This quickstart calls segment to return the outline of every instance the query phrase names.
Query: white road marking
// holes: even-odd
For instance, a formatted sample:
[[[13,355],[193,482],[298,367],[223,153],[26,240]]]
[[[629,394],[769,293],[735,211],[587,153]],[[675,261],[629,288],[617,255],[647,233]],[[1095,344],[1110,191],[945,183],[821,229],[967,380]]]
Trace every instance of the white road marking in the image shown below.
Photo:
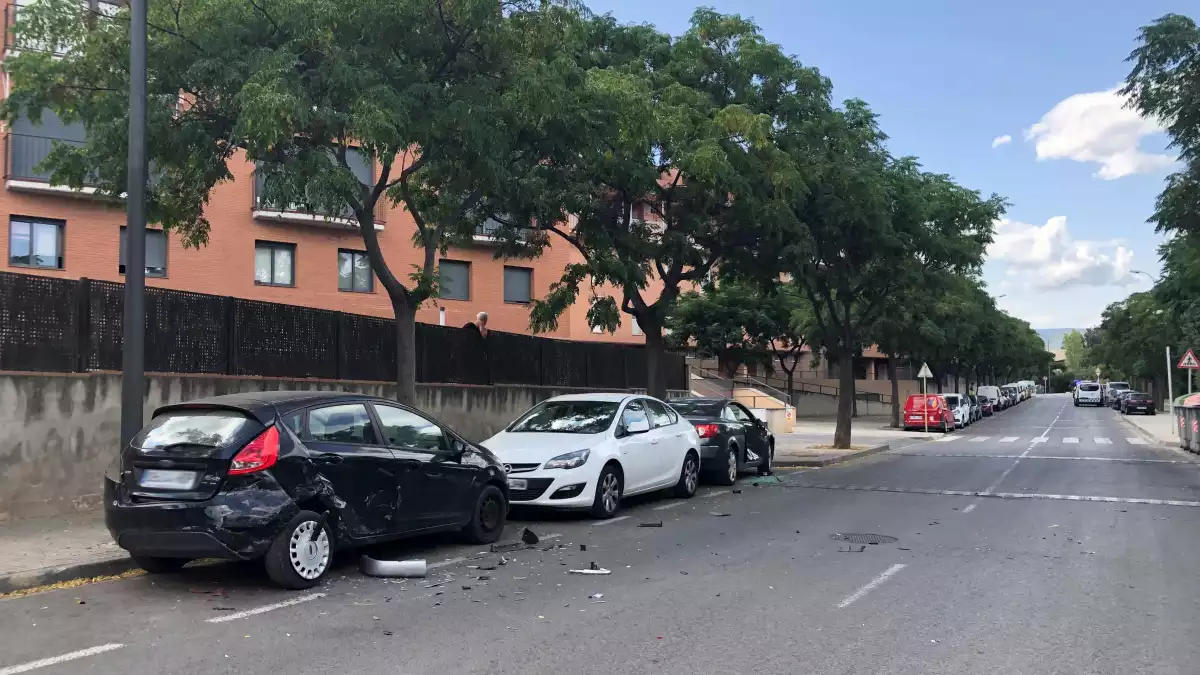
[[[1099,437],[1095,437],[1094,442],[1098,444],[1112,444],[1111,439],[1107,438]]]
[[[1146,441],[1141,438],[1131,437],[1126,439],[1127,442],[1132,445],[1146,445]]]
[[[890,455],[898,456],[957,458],[1013,459],[1040,460],[1085,461],[1096,461],[1137,464],[1147,463],[1152,464],[1200,464],[1200,462],[1189,460],[1176,460],[1088,456],[1041,456],[1029,455],[1025,456],[1008,454],[997,455],[989,454],[932,453],[904,452],[891,452]]]
[[[122,648],[126,645],[116,643],[112,643],[92,647],[56,656],[7,667],[0,668],[0,675],[14,675],[31,671],[37,669],[88,657]]]
[[[946,496],[962,496],[1020,500],[1029,499],[1081,501],[1186,507],[1200,508],[1200,501],[1170,500],[1080,495],[1066,495],[1031,493],[996,493],[986,494],[981,492],[953,490],[914,489],[881,486],[833,485],[801,485],[797,487],[813,489],[859,491],[868,491]]]
[[[207,619],[206,622],[211,623],[222,623],[241,619],[275,610],[289,607],[325,597],[326,593],[314,593],[308,595],[277,603],[266,605],[256,608],[218,617]]]
[[[984,495],[987,495],[993,492],[1004,479],[1018,466],[1022,459],[1026,457],[1029,452],[1028,448],[1026,451],[1016,458],[1012,464],[984,491]]]
[[[906,564],[895,564],[871,581],[843,600],[836,606],[841,610],[864,596],[872,590],[878,587],[888,579],[906,567]]]
[[[467,557],[455,557],[448,559],[434,562],[427,565],[427,569],[436,569],[447,566],[467,561]]]
[[[603,526],[630,519],[631,516],[626,515],[604,520],[598,521],[592,524],[598,526]]]
[[[973,511],[976,507],[978,505],[975,503],[970,503],[963,511],[963,513],[969,513]]]
[[[1066,437],[1062,440],[1064,444],[1079,444],[1079,437]]]
[[[1009,443],[1014,442],[1018,440],[1018,437],[1002,437],[999,442],[1004,443]]]
[[[700,494],[695,495],[695,498],[704,499],[712,498],[728,494],[732,494],[726,490],[716,490],[708,493]]]
[[[1031,443],[1043,443],[1047,441],[1048,439],[1044,436],[1040,436],[1042,437],[1036,437],[1031,440]]]
[[[654,507],[653,506],[653,510],[659,511],[671,509],[685,504],[685,501],[674,501]]]
[[[956,439],[956,437],[947,434],[941,437],[936,438],[934,442],[948,442]]]
[[[968,439],[972,442],[981,442],[989,440],[992,437],[988,436],[978,436]]]

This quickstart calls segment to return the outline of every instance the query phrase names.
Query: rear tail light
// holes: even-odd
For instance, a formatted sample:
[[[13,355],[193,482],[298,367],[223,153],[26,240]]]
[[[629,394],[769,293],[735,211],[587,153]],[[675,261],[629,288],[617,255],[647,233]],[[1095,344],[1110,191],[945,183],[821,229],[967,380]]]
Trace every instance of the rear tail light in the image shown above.
[[[279,435],[278,428],[272,425],[257,437],[251,441],[236,454],[232,461],[228,475],[244,475],[264,470],[274,465],[278,459],[279,449]]]
[[[695,427],[700,438],[711,438],[717,436],[719,432],[719,427],[715,424],[697,424]]]

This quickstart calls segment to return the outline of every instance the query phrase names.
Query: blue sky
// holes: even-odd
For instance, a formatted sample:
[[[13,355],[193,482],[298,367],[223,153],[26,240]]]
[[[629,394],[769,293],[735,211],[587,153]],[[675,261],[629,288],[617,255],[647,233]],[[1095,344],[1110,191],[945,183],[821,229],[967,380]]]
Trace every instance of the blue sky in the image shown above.
[[[1005,3],[918,0],[896,1],[716,0],[700,3],[688,0],[591,0],[588,7],[633,23],[651,23],[675,35],[683,30],[698,3],[754,19],[771,40],[833,80],[836,99],[863,98],[879,113],[893,153],[917,155],[928,170],[950,174],[962,184],[986,193],[1000,193],[1012,203],[985,266],[985,280],[1002,308],[1038,327],[1084,327],[1096,324],[1105,305],[1151,285],[1137,270],[1158,274],[1157,235],[1146,221],[1174,158],[1157,126],[1125,109],[1112,91],[1128,73],[1127,58],[1139,27],[1170,11],[1200,17],[1200,1],[1118,0],[1011,0]]]

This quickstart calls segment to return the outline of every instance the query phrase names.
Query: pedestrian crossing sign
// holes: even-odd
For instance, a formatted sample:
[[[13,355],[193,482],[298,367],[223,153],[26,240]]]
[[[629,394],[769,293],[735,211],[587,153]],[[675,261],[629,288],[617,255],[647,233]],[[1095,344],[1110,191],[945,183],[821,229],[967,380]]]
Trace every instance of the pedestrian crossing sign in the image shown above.
[[[1188,349],[1181,359],[1178,364],[1178,368],[1185,369],[1200,369],[1200,362],[1194,354],[1192,350]]]
[[[923,363],[921,368],[917,376],[919,378],[932,378],[933,375],[927,363]],[[1198,365],[1194,367],[1200,367],[1200,365]],[[1193,357],[1193,361],[1196,359]]]

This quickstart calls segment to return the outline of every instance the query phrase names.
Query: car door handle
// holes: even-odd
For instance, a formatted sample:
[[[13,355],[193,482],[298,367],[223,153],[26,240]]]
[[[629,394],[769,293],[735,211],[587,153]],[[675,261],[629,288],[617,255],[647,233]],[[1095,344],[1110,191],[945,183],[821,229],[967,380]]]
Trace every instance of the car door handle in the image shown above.
[[[323,453],[317,456],[319,462],[331,464],[340,464],[344,461],[344,457],[335,453]]]

